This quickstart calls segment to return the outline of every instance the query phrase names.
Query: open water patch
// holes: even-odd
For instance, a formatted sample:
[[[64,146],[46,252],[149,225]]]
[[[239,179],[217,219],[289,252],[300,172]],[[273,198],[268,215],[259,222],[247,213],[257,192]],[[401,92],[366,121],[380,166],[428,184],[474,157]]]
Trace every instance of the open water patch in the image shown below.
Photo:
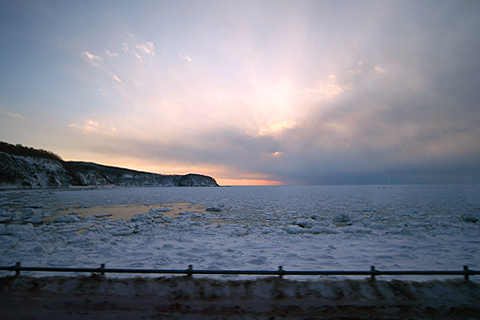
[[[197,213],[199,214],[207,212],[207,208],[204,206],[183,201],[179,202],[155,205],[147,204],[106,205],[73,208],[69,209],[60,209],[50,216],[44,218],[44,223],[51,223],[60,217],[69,216],[89,217],[115,219],[121,219],[128,220],[140,214],[146,213],[152,210],[156,213],[158,217],[163,216],[174,218],[186,213]]]

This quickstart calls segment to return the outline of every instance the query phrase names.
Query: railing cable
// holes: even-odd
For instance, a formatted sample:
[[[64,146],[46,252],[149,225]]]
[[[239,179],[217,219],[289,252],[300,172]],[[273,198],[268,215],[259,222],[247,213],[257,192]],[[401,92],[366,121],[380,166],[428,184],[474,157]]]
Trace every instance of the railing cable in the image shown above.
[[[434,275],[456,275],[463,276],[465,280],[469,280],[469,276],[479,275],[480,271],[471,270],[468,266],[463,266],[463,270],[443,271],[418,271],[414,270],[392,271],[382,271],[377,269],[372,265],[369,271],[288,271],[279,266],[278,270],[271,271],[265,270],[194,270],[193,265],[189,265],[187,269],[139,269],[117,268],[106,268],[104,263],[98,268],[83,268],[61,267],[25,267],[18,261],[14,266],[0,267],[0,271],[12,271],[17,277],[22,271],[37,272],[55,272],[88,273],[104,275],[108,273],[154,274],[185,274],[190,277],[195,274],[200,275],[250,275],[277,276],[281,277],[288,276],[370,276],[373,281],[377,276],[414,275],[421,275],[425,276]]]

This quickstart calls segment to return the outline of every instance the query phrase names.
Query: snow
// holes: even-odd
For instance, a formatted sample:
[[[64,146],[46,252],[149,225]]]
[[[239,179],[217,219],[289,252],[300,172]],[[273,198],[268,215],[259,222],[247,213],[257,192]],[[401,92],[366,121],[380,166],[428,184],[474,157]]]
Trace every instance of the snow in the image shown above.
[[[0,278],[0,308],[3,317],[10,319],[195,319],[379,319],[479,319],[480,284],[461,280],[414,282],[405,281],[351,280],[296,281],[278,278],[261,278],[254,280],[236,280],[220,281],[206,278],[190,277],[177,277],[112,279],[100,276],[78,277],[55,277],[33,278],[21,276]]]
[[[144,268],[185,269],[191,264],[197,269],[212,269],[277,270],[280,265],[286,270],[368,270],[372,264],[379,270],[461,270],[465,264],[473,270],[480,270],[480,222],[476,219],[480,205],[480,186],[349,186],[313,187],[147,188],[68,189],[64,190],[8,190],[0,192],[0,219],[6,219],[0,226],[0,266],[10,266],[19,261],[25,266],[96,267],[103,263],[112,268]],[[411,280],[445,279],[447,276],[397,276],[396,279]],[[127,208],[130,216],[119,218],[114,211]],[[216,276],[222,279],[248,278],[248,276]],[[298,280],[317,279],[320,277],[291,277]],[[473,276],[472,281],[479,281],[480,276]]]
[[[25,220],[26,223],[39,224],[43,222],[43,219],[41,213],[36,212],[32,217]]]

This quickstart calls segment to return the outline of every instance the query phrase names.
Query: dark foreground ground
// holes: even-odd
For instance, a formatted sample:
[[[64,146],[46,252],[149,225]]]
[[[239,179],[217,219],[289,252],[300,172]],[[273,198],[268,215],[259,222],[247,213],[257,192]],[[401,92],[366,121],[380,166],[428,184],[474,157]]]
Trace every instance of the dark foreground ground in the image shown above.
[[[46,277],[8,276],[0,278],[0,319],[214,319],[480,319],[480,283],[458,279],[454,280],[417,282],[372,280],[331,280],[299,281],[277,278],[262,278],[255,280],[219,280],[191,277],[134,278],[121,279],[93,275],[79,277]]]

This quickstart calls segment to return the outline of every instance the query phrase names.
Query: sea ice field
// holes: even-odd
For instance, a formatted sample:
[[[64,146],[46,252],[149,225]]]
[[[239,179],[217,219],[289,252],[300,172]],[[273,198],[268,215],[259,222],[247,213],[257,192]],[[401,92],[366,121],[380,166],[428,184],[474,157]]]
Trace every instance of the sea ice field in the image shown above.
[[[98,267],[103,263],[112,268],[134,268],[185,269],[192,264],[194,269],[237,270],[277,270],[280,265],[286,270],[369,270],[371,265],[381,270],[461,270],[465,264],[474,270],[480,269],[480,186],[458,185],[389,185],[385,186],[298,186],[197,188],[185,187],[143,187],[129,188],[0,190],[0,266],[11,266],[18,262],[30,267]],[[398,279],[443,279],[447,276],[394,276]],[[248,276],[224,275],[219,278],[244,279]],[[478,282],[480,276],[472,276],[471,280]],[[12,272],[0,272],[1,277]],[[295,281],[302,278],[291,276]]]

